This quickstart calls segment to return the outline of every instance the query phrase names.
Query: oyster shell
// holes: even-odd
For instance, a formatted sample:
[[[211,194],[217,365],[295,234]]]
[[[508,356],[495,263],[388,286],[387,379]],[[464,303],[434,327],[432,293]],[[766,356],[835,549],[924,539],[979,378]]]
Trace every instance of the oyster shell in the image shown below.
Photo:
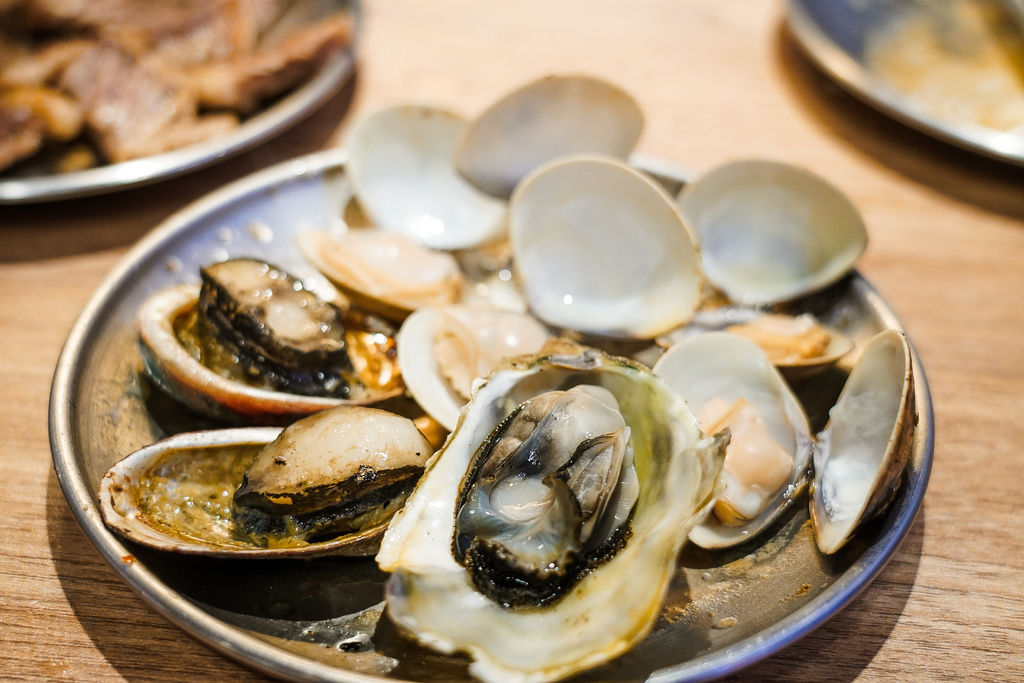
[[[722,476],[724,486],[711,514],[690,532],[690,539],[698,545],[708,548],[724,548],[746,542],[765,529],[792,505],[794,497],[806,484],[813,440],[807,418],[800,404],[762,349],[749,339],[726,332],[707,332],[687,339],[669,349],[654,366],[654,370],[700,417],[702,428],[710,434],[728,426],[732,432]]]
[[[724,446],[722,440],[701,438],[695,419],[680,400],[644,367],[569,343],[559,348],[549,346],[540,354],[511,360],[492,373],[463,412],[455,432],[434,459],[402,511],[393,519],[376,559],[381,568],[392,573],[386,588],[389,615],[400,627],[425,644],[444,652],[465,651],[475,660],[470,672],[486,681],[549,681],[595,665],[625,652],[652,628],[675,567],[675,559],[689,529],[711,497]],[[476,584],[487,580],[457,558],[464,541],[459,535],[459,504],[472,496],[465,482],[494,471],[476,455],[481,447],[509,448],[495,428],[510,425],[510,417],[524,402],[552,390],[562,390],[591,385],[613,396],[629,434],[626,442],[632,450],[639,491],[623,544],[554,598],[535,606],[509,606],[512,601],[487,597]],[[609,595],[621,609],[609,609]]]
[[[112,466],[100,483],[100,507],[106,524],[131,540],[162,550],[225,557],[269,558],[331,554],[372,555],[394,510],[400,507],[433,449],[409,419],[377,409],[344,405],[300,420],[287,428],[241,428],[179,434],[136,451]]]
[[[898,487],[912,447],[917,417],[914,407],[914,375],[909,343],[902,332],[889,328],[879,333],[866,344],[830,414],[829,423],[820,435],[814,454],[814,475],[810,507],[817,546],[825,554],[835,553],[850,539],[860,525],[886,509]]]
[[[862,218],[850,199],[823,178],[804,169],[778,162],[762,160],[743,160],[725,164],[706,173],[684,187],[679,195],[680,208],[699,238],[705,277],[735,302],[745,304],[771,304],[796,298],[824,288],[848,273],[866,246],[867,234]]]
[[[275,324],[265,325],[261,316],[230,305],[231,315],[243,318],[242,328],[228,334],[235,338],[222,346],[212,323],[200,321],[201,286],[185,284],[162,289],[144,300],[137,315],[144,368],[157,384],[172,396],[196,410],[217,417],[239,417],[276,423],[337,405],[373,403],[400,395],[403,390],[390,329],[355,311],[346,311],[339,319],[337,309],[330,306],[328,326],[341,321],[344,331],[329,343],[313,341],[304,354],[303,342],[293,350],[279,351],[282,342],[272,332],[282,320],[296,320],[316,337],[323,324],[311,320],[300,302],[298,311],[271,314]],[[333,384],[334,396],[303,395],[291,392],[296,380],[306,388]],[[320,362],[326,358],[328,367],[324,371],[303,365],[305,358]],[[269,363],[269,380],[262,370],[265,358],[283,357],[282,361]],[[271,267],[254,260],[250,265],[257,271]],[[263,296],[280,289],[257,287]],[[281,391],[272,384],[277,379],[290,390]],[[330,364],[343,354],[347,359],[334,366]],[[293,282],[285,291],[294,291],[297,285]],[[255,343],[244,338],[251,332]],[[224,314],[222,322],[228,322],[230,314]],[[237,346],[246,346],[244,354]],[[295,373],[289,368],[297,363]]]
[[[694,237],[672,199],[652,180],[616,159],[596,156],[578,156],[559,159],[537,169],[521,182],[510,201],[509,224],[516,265],[531,311],[545,322],[556,327],[597,335],[633,338],[652,338],[688,320],[698,304],[701,280],[700,258]]]

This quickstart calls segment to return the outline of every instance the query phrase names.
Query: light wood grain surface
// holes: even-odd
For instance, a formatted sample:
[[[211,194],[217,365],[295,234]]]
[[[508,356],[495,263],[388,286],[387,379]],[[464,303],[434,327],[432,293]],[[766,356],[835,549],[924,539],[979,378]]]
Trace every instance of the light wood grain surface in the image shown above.
[[[806,62],[783,27],[783,6],[779,1],[531,0],[502,4],[471,1],[372,0],[367,3],[358,77],[321,111],[289,133],[239,158],[177,180],[106,197],[34,207],[0,207],[0,535],[0,679],[250,679],[258,676],[208,649],[163,619],[132,593],[91,547],[65,503],[51,465],[47,431],[47,402],[51,376],[66,334],[94,289],[133,243],[170,213],[210,190],[271,163],[334,143],[359,116],[383,105],[405,101],[439,103],[471,115],[509,89],[548,72],[587,72],[627,86],[644,108],[647,120],[639,151],[679,163],[696,173],[736,157],[765,157],[803,165],[830,178],[864,213],[871,243],[859,266],[901,317],[919,352],[933,390],[937,432],[933,472],[923,510],[891,564],[853,604],[807,638],[736,677],[743,680],[1024,679],[1024,418],[1024,172],[941,145],[881,116],[841,91]]]

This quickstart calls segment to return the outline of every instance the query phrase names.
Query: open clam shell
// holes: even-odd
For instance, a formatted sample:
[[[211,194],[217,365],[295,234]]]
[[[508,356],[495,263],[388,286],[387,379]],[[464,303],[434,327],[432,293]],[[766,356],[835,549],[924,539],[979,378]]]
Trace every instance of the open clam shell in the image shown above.
[[[449,430],[455,429],[462,408],[469,399],[473,379],[487,375],[502,359],[537,352],[550,335],[545,327],[529,315],[477,307],[456,305],[421,309],[406,319],[398,334],[398,362],[408,391],[422,408]]]
[[[454,149],[466,125],[465,121],[454,113],[428,106],[400,105],[373,113],[356,124],[347,136],[346,146],[349,151],[347,170],[355,195],[364,211],[377,227],[398,232],[428,247],[449,250],[470,248],[495,241],[505,234],[505,201],[484,194],[455,171],[453,159]]]
[[[666,349],[687,338],[710,331],[725,331],[750,338],[764,350],[773,364],[787,380],[796,380],[810,376],[834,365],[855,347],[853,340],[835,328],[823,324],[808,313],[795,316],[777,313],[767,313],[751,307],[726,306],[721,308],[698,311],[689,323],[657,337],[654,342]]]
[[[679,196],[682,212],[699,239],[706,278],[735,302],[746,304],[769,304],[788,300],[822,289],[850,272],[867,243],[867,234],[862,218],[850,199],[823,178],[804,169],[778,162],[763,160],[743,160],[725,164],[706,173],[684,187]]]
[[[351,229],[342,233],[332,234],[325,231],[308,231],[298,235],[298,243],[303,255],[355,305],[363,309],[373,311],[392,320],[401,321],[412,311],[425,306],[436,306],[454,303],[458,298],[465,283],[456,259],[450,254],[431,250],[398,233],[372,229]]]
[[[720,400],[730,405],[742,400],[753,406],[772,440],[792,459],[787,470],[778,471],[780,483],[772,489],[766,488],[760,477],[748,473],[755,468],[763,471],[771,467],[778,470],[779,465],[768,457],[773,451],[759,450],[757,459],[747,457],[743,466],[736,455],[727,454],[725,474],[735,471],[745,477],[733,483],[727,482],[719,500],[727,503],[726,511],[732,511],[733,501],[760,501],[759,511],[752,515],[739,516],[721,521],[718,508],[690,532],[690,540],[704,548],[725,548],[750,540],[764,530],[792,505],[794,498],[806,484],[813,443],[808,420],[798,400],[762,350],[750,340],[727,332],[708,332],[684,340],[668,350],[654,366],[654,372],[679,394],[695,414],[703,413],[712,401]],[[733,446],[742,449],[738,433],[733,433]]]
[[[672,199],[652,179],[611,157],[582,155],[558,159],[535,170],[520,183],[510,202],[509,217],[510,234],[518,273],[531,311],[549,325],[591,334],[631,338],[652,338],[688,320],[698,304],[701,280],[700,261],[696,240]]]
[[[183,284],[166,288],[153,294],[141,305],[138,315],[140,346],[146,371],[161,388],[186,405],[202,413],[219,417],[236,418],[240,416],[253,421],[279,423],[339,405],[373,403],[401,395],[403,387],[397,376],[397,360],[393,372],[383,373],[390,378],[381,386],[369,390],[361,396],[346,399],[300,395],[256,387],[226,377],[200,363],[183,345],[175,328],[176,322],[196,309],[200,288],[198,284]]]
[[[107,525],[133,541],[161,550],[218,557],[266,559],[328,555],[373,555],[392,514],[400,506],[433,449],[408,419],[372,408],[344,407],[305,418],[285,429],[266,427],[213,430],[178,434],[133,452],[109,469],[100,484],[100,508]],[[340,512],[350,516],[342,525],[329,521]],[[239,517],[239,500],[246,502]]]
[[[817,545],[824,554],[834,553],[844,545],[862,524],[885,509],[898,486],[912,446],[917,417],[914,407],[914,377],[909,343],[902,332],[890,329],[879,333],[865,346],[830,414],[829,423],[820,435],[814,454],[814,475],[810,507]]]
[[[643,126],[643,114],[637,102],[621,88],[601,79],[580,75],[552,75],[527,84],[497,101],[470,123],[455,152],[455,164],[459,171],[481,189],[495,196],[508,197],[518,182],[537,166],[561,156],[585,153],[605,154],[625,159],[636,144]]]

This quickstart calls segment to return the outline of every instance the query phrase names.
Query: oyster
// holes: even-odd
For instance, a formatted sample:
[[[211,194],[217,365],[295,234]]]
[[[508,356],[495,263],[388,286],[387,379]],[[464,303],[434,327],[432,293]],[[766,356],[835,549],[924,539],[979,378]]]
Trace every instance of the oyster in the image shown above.
[[[749,339],[726,332],[709,332],[686,339],[668,350],[654,366],[654,371],[697,413],[703,430],[711,434],[727,428],[732,432],[722,476],[724,486],[711,514],[690,532],[690,540],[705,548],[729,547],[749,540],[765,529],[792,505],[793,499],[806,483],[813,440],[807,418],[800,404],[762,349]]]
[[[914,376],[910,348],[904,333],[889,328],[874,336],[864,348],[830,414],[828,425],[820,435],[814,454],[814,475],[810,507],[816,542],[822,553],[831,554],[840,549],[862,524],[886,509],[898,487],[912,447],[917,416],[914,410]]]
[[[107,471],[100,486],[100,507],[106,524],[131,540],[162,550],[228,557],[266,558],[331,554],[372,555],[392,514],[403,503],[433,449],[409,419],[379,409],[344,405],[300,420],[286,428],[243,428],[179,434],[134,452]]]
[[[614,158],[594,156],[578,156],[559,159],[534,171],[518,185],[509,205],[509,227],[518,273],[532,312],[549,325],[590,334],[631,338],[652,338],[688,320],[697,306],[701,284],[700,259],[695,239],[674,202],[654,181]]]
[[[156,383],[177,399],[202,412],[216,416],[236,416],[278,422],[291,416],[307,414],[343,403],[371,403],[399,395],[403,388],[398,370],[392,329],[381,321],[353,310],[343,311],[306,291],[299,281],[268,264],[250,259],[234,259],[204,269],[205,286],[177,285],[154,293],[141,305],[138,316],[141,347],[145,368]]]
[[[743,160],[722,165],[706,173],[684,187],[678,196],[683,215],[698,235],[705,277],[733,301],[743,304],[771,304],[796,298],[824,288],[847,274],[866,247],[867,235],[862,218],[850,199],[821,177],[795,166],[764,160]]]
[[[626,651],[652,628],[675,567],[675,558],[689,530],[712,496],[725,439],[702,439],[692,413],[665,385],[642,366],[573,344],[548,345],[540,354],[512,359],[494,371],[462,412],[459,424],[387,531],[376,561],[391,574],[386,591],[389,615],[399,626],[425,644],[444,652],[465,651],[475,660],[470,672],[486,681],[550,681],[596,665]],[[621,609],[608,609],[610,595]],[[511,519],[526,523],[503,527]],[[549,540],[559,539],[548,554]]]

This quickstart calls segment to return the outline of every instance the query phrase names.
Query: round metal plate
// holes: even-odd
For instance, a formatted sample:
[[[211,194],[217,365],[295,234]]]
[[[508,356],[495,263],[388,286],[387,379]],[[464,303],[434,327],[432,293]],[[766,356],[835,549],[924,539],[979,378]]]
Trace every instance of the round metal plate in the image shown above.
[[[872,37],[888,28],[892,22],[906,20],[910,14],[930,12],[943,3],[932,3],[915,0],[788,0],[788,24],[798,44],[820,69],[851,92],[879,110],[929,135],[980,154],[1014,164],[1024,165],[1024,136],[991,128],[938,118],[927,110],[913,94],[899,91],[874,73],[867,60],[865,49]]]
[[[360,22],[360,6],[358,0],[332,0],[328,3],[311,4],[312,0],[303,0],[290,6],[288,12],[295,16],[322,16],[330,11],[345,10],[353,14],[355,32],[348,48],[336,54],[314,75],[304,83],[245,121],[230,133],[207,141],[161,154],[69,173],[24,176],[0,175],[0,205],[39,202],[101,194],[148,184],[201,168],[242,152],[284,131],[318,108],[351,77],[355,67],[355,48]]]
[[[429,652],[401,636],[381,612],[384,579],[372,559],[321,558],[309,561],[238,561],[176,556],[124,542],[104,526],[97,507],[98,484],[107,468],[127,453],[175,432],[219,425],[186,412],[148,383],[140,364],[134,318],[140,302],[153,291],[175,282],[198,280],[198,266],[231,256],[263,256],[317,287],[327,285],[300,256],[294,238],[299,231],[338,224],[351,195],[344,172],[345,152],[336,149],[278,165],[220,189],[168,219],[132,249],[96,292],[70,334],[57,367],[51,392],[50,429],[53,462],[69,506],[105,560],[153,607],[206,644],[257,669],[288,678],[345,681],[466,679],[466,659]],[[915,357],[919,424],[903,485],[890,510],[835,557],[823,558],[814,546],[805,503],[774,527],[763,542],[717,553],[685,548],[660,619],[652,633],[627,655],[579,677],[583,680],[621,679],[694,680],[717,677],[756,662],[800,638],[846,605],[880,572],[909,529],[923,499],[931,463],[933,443],[932,408],[924,371]],[[900,326],[890,309],[869,283],[857,274],[799,304],[861,343],[882,328]],[[794,387],[819,430],[846,377],[839,369]],[[653,174],[673,193],[682,185],[683,175],[661,162],[633,158],[634,164]]]

